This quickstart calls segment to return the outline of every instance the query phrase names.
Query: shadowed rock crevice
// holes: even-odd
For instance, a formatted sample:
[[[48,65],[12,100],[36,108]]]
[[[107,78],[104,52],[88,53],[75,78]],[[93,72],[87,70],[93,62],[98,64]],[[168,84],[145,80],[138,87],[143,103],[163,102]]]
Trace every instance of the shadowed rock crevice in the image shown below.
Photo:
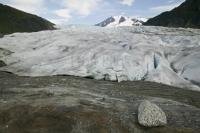
[[[4,62],[0,60],[0,67],[2,67],[6,66],[5,62]]]
[[[159,59],[156,54],[154,54],[153,59],[154,69],[156,69],[158,67],[159,63]]]

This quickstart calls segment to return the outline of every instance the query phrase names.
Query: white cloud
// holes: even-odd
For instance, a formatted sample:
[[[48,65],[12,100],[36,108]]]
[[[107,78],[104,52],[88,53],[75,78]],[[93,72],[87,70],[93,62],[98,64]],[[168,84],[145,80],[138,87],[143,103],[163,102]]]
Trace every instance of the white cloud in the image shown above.
[[[168,5],[158,6],[150,8],[151,11],[158,12],[170,11],[170,10],[174,9],[174,8],[179,6],[181,4],[179,3],[176,3]]]
[[[173,1],[175,0],[169,0],[168,3],[170,3],[170,4],[175,2]]]
[[[26,12],[37,14],[40,14],[41,12],[41,10],[45,10],[44,5],[44,0],[9,0],[8,2],[8,6],[9,5],[18,9],[22,10]]]
[[[121,2],[120,3],[124,5],[132,6],[132,4],[136,1],[134,0],[121,0]]]
[[[69,20],[75,16],[75,17],[86,16],[90,15],[94,12],[100,9],[103,10],[110,9],[108,8],[104,9],[106,2],[109,6],[108,7],[109,7],[117,3],[111,3],[110,1],[106,0],[0,0],[4,2],[1,2],[11,6],[29,13],[36,14],[43,17],[48,19],[53,20],[54,23],[59,24],[68,22]],[[119,2],[120,1],[121,4],[131,6],[134,2],[135,0],[116,0],[116,2]],[[109,13],[111,12],[107,12],[105,13]]]
[[[78,14],[79,15],[87,16],[87,15],[91,14],[92,11],[95,10],[102,0],[64,0],[64,4],[67,9],[71,11],[69,12],[74,12]]]
[[[60,10],[56,10],[55,13],[57,16],[67,19],[71,18],[70,11],[67,9],[58,9]]]
[[[55,19],[48,19],[55,24],[59,25],[63,25],[67,23],[69,21],[66,19],[59,18]]]
[[[57,17],[55,19],[51,19],[51,21],[57,24],[63,24],[69,21],[70,18],[72,18],[72,14],[80,15],[83,16],[87,16],[91,14],[94,10],[96,10],[98,5],[100,5],[100,2],[104,0],[63,0],[60,3],[60,7],[61,5],[62,9],[60,9],[53,11],[53,15],[54,13]],[[58,1],[56,0],[50,0],[55,3],[56,2]]]
[[[52,22],[60,25],[61,24],[68,22],[69,20],[72,16],[70,15],[70,11],[67,9],[60,9],[58,10],[57,10],[53,12],[58,18],[56,19],[51,19]]]

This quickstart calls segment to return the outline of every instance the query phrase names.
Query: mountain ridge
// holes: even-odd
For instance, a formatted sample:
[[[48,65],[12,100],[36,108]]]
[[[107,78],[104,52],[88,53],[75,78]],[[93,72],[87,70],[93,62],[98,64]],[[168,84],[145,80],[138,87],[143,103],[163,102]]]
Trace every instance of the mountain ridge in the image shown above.
[[[184,2],[179,6],[170,11],[164,12],[157,16],[148,20],[148,21],[143,24],[146,25],[157,26],[174,27],[192,28],[200,28],[200,1],[198,0],[187,0]]]
[[[9,34],[17,32],[35,32],[45,30],[51,30],[55,29],[54,26],[54,24],[48,21],[43,18],[36,15],[31,14],[6,5],[0,3],[0,33],[3,34]]]

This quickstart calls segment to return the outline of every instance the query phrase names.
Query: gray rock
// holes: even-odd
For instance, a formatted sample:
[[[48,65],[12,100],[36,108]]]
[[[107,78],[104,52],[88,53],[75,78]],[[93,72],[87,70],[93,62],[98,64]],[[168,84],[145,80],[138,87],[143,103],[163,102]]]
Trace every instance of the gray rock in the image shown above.
[[[140,125],[147,127],[152,127],[163,126],[167,124],[167,119],[165,114],[162,109],[157,106],[157,105],[145,100],[146,101],[144,101],[139,105],[138,112],[138,120]]]
[[[4,35],[0,33],[0,38],[3,38]]]

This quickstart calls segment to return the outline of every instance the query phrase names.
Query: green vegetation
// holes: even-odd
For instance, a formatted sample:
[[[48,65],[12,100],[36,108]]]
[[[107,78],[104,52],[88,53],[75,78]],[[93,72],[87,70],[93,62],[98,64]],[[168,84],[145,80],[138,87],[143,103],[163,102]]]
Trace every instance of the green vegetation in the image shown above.
[[[165,12],[155,17],[148,20],[144,25],[164,26],[171,27],[177,27],[194,28],[200,28],[200,0],[186,0],[185,2],[178,7],[169,12]]]
[[[2,4],[0,4],[0,34],[8,34],[16,32],[35,32],[45,30],[50,30],[54,29],[54,24],[42,18],[35,15],[29,14],[16,9]]]

